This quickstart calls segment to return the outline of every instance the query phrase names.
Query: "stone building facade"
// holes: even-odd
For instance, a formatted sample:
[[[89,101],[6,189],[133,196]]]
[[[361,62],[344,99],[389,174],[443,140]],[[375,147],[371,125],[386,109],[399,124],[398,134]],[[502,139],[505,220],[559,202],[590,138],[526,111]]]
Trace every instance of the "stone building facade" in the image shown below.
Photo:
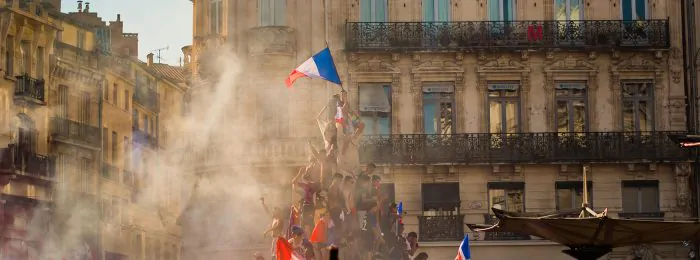
[[[470,232],[464,224],[492,222],[489,208],[496,206],[513,211],[544,212],[581,206],[582,200],[582,173],[586,167],[591,207],[601,210],[607,208],[611,217],[677,220],[690,218],[690,156],[667,139],[668,134],[687,131],[679,2],[651,0],[543,0],[421,0],[345,0],[317,2],[273,0],[250,1],[194,0],[193,77],[201,79],[217,79],[205,70],[212,41],[233,50],[245,65],[246,79],[235,83],[236,114],[258,130],[244,154],[258,180],[280,191],[277,200],[289,202],[287,181],[305,161],[305,141],[320,135],[314,118],[337,88],[319,80],[299,80],[291,93],[283,87],[283,80],[291,70],[323,48],[329,45],[344,85],[367,126],[360,147],[360,162],[379,164],[385,186],[397,201],[404,202],[406,230],[419,232],[420,249],[436,259],[452,258],[465,232],[472,237],[472,253],[475,258],[519,259],[524,255],[566,260],[562,247],[534,237],[511,234],[479,234]],[[264,241],[242,239],[237,243],[184,244],[185,256],[206,256],[212,259],[225,254],[246,254],[267,248]],[[686,259],[688,251],[680,242],[616,249],[608,259],[626,259],[635,253],[654,254],[660,259]],[[195,171],[208,174],[224,174],[232,169],[229,161],[207,157]],[[275,116],[267,116],[266,101],[285,106],[273,105]],[[184,233],[197,227],[184,225]]]

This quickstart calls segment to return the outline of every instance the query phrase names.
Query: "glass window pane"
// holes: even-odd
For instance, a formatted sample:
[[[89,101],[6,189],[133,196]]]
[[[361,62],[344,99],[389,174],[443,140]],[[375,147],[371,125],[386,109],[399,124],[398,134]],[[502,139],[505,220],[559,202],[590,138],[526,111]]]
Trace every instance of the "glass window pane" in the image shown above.
[[[557,205],[559,210],[571,209],[575,207],[576,206],[572,204],[574,193],[573,195],[572,189],[557,189]]]
[[[361,0],[360,5],[360,22],[372,22],[372,16],[371,11],[372,13],[372,8],[371,3],[372,5],[372,0]]]
[[[564,101],[558,101],[557,104],[557,113],[556,117],[557,121],[557,126],[558,132],[569,132],[569,123],[568,102]]]
[[[634,103],[631,101],[624,101],[622,105],[623,121],[623,130],[626,131],[635,131],[636,127],[635,126]]]
[[[580,20],[582,20],[582,0],[568,0],[569,2],[569,10],[570,8],[569,16],[569,20],[575,21]]]
[[[507,206],[506,210],[512,212],[524,212],[524,209],[523,190],[507,190],[507,199],[506,206]]]
[[[438,130],[437,126],[436,109],[436,105],[434,101],[427,99],[427,94],[424,98],[423,108],[424,126],[424,134],[436,134]]]
[[[489,0],[488,3],[488,12],[489,20],[494,21],[498,21],[502,20],[502,18],[500,14],[500,8],[499,1],[503,1],[501,0]]]
[[[391,134],[391,119],[388,115],[388,113],[377,113],[379,117],[377,121],[378,131],[377,129],[379,135],[387,135]]]
[[[514,21],[515,19],[515,0],[503,0],[503,13],[504,21]]]
[[[657,187],[651,186],[645,186],[640,188],[641,202],[641,212],[645,213],[654,212],[658,212],[659,210],[658,191]]]
[[[564,21],[567,20],[566,5],[567,0],[555,0],[554,9],[555,7],[555,12],[554,16],[556,20],[560,21]]]
[[[502,106],[500,102],[498,101],[490,101],[489,119],[490,125],[490,133],[501,133],[503,132],[502,125]]]
[[[638,202],[638,196],[639,192],[637,187],[624,187],[623,190],[622,196],[622,200],[623,212],[626,213],[639,213]]]
[[[452,102],[441,102],[440,105],[441,112],[440,115],[440,128],[441,134],[451,134],[453,129],[453,111]]]
[[[435,1],[437,0],[423,0],[422,4],[423,8],[423,21],[428,22],[436,21],[435,20]]]
[[[651,118],[653,118],[653,114],[649,114],[652,112],[649,108],[650,104],[646,101],[640,101],[638,105],[638,117],[640,121],[639,123],[639,127],[640,127],[639,131],[652,131],[652,122]]]
[[[375,118],[372,112],[360,112],[361,114],[360,118],[363,123],[365,124],[365,128],[363,132],[363,135],[375,135],[379,134],[377,132],[378,130],[374,120]]]
[[[648,0],[635,0],[635,11],[636,17],[634,17],[638,20],[646,20],[647,17],[646,12],[646,1]]]
[[[288,0],[273,0],[275,1],[274,12],[274,25],[278,26],[282,26],[286,24],[286,1]]]
[[[375,4],[375,8],[374,13],[375,11],[375,17],[374,22],[386,22],[387,20],[387,0],[374,0]]]
[[[633,20],[632,1],[634,0],[622,0],[621,6],[622,8],[622,16],[623,20]]]
[[[509,101],[511,102],[506,103],[506,116],[505,120],[506,120],[507,133],[517,133],[518,131],[518,124],[517,103],[513,101]]]
[[[581,100],[574,100],[570,102],[572,102],[573,110],[573,128],[574,132],[585,132],[586,130],[586,111],[585,102]]]
[[[496,208],[505,210],[506,208],[505,190],[501,189],[489,189],[489,196],[490,200],[489,204],[489,208]]]
[[[438,5],[438,10],[437,14],[438,16],[436,20],[439,21],[449,21],[450,0],[436,0]]]
[[[259,0],[259,5],[260,25],[263,26],[269,26],[273,25],[272,20],[271,6],[270,3],[271,0]]]

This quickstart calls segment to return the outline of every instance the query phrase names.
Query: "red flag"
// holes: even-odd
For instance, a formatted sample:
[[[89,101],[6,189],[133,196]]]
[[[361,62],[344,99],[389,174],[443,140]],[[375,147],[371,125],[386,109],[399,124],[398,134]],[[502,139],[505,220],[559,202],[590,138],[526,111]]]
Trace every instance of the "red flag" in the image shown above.
[[[292,247],[287,240],[286,241],[283,237],[279,237],[276,243],[276,259],[279,260],[304,260],[304,258],[300,256],[296,253],[293,251]]]
[[[320,219],[313,230],[311,235],[309,239],[311,242],[318,243],[325,243],[327,240],[327,231],[326,233],[327,226],[326,222],[324,219]]]

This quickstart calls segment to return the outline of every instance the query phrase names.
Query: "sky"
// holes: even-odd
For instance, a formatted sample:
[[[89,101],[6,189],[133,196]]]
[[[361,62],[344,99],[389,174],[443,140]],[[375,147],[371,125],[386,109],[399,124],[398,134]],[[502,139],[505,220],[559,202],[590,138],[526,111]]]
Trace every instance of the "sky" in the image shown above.
[[[106,22],[116,20],[117,14],[121,14],[121,19],[124,23],[124,33],[139,33],[139,59],[146,61],[146,55],[152,51],[157,54],[154,50],[162,48],[170,47],[166,50],[161,50],[162,63],[179,66],[182,55],[181,47],[192,44],[192,2],[188,0],[83,0],[90,3],[90,12],[96,12]],[[77,12],[77,0],[62,0],[62,13]],[[158,58],[154,58],[154,62],[158,62]]]

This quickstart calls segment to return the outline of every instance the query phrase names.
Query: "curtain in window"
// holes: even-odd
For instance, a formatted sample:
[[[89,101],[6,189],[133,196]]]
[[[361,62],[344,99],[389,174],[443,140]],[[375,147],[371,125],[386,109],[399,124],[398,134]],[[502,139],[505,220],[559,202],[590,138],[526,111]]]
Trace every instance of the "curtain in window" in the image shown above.
[[[361,112],[368,112],[372,111],[377,112],[390,112],[391,106],[388,95],[391,94],[386,92],[383,85],[370,85],[368,86],[362,86],[360,93],[360,106],[359,108]]]
[[[492,21],[511,21],[515,20],[515,0],[490,0],[488,3],[488,9],[489,19]]]
[[[622,16],[623,20],[644,20],[647,18],[646,7],[646,0],[622,0]]]
[[[428,102],[424,99],[423,111],[424,123],[424,133],[427,134],[436,134],[438,129],[436,114],[436,103],[434,102]]]

